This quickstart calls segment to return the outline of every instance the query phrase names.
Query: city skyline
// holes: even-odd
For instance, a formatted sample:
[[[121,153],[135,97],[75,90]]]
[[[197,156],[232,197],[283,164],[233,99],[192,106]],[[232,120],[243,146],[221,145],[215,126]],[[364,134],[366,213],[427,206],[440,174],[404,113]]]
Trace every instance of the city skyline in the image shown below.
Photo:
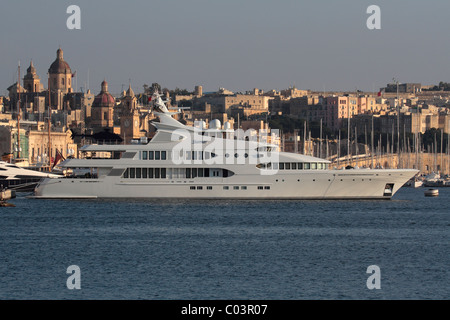
[[[1,50],[0,79],[0,95],[7,95],[7,88],[17,81],[17,65],[20,60],[23,76],[31,60],[46,87],[47,71],[59,46],[64,50],[66,60],[77,75],[74,85],[77,91],[88,86],[94,93],[99,92],[101,82],[106,78],[112,93],[117,94],[130,83],[137,92],[142,91],[142,85],[157,82],[163,87],[193,90],[196,85],[202,85],[205,92],[214,91],[221,87],[234,91],[283,89],[294,85],[298,88],[319,91],[349,91],[358,90],[376,92],[395,78],[402,82],[417,82],[430,85],[449,80],[449,68],[446,61],[449,44],[445,43],[446,17],[450,4],[437,1],[342,1],[335,3],[328,1],[319,4],[311,1],[229,1],[225,2],[203,1],[155,1],[151,3],[136,0],[126,4],[119,1],[76,2],[24,1],[17,3],[7,0],[3,7],[8,13],[0,23],[3,45]],[[66,27],[67,7],[74,4],[81,8],[81,30],[70,30]],[[370,16],[365,10],[372,4],[381,7],[381,30],[369,30],[365,23]]]

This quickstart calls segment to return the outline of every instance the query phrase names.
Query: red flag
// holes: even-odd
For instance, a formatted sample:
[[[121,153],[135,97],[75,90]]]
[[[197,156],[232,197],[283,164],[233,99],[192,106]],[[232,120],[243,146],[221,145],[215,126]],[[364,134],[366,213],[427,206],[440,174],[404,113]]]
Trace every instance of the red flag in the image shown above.
[[[56,149],[56,157],[52,167],[52,170],[61,159],[64,160],[66,159],[62,156],[62,155],[58,149]]]
[[[378,96],[381,96],[381,91],[379,91],[378,94]]]
[[[152,99],[151,95],[149,98],[148,96],[148,101],[149,103]]]

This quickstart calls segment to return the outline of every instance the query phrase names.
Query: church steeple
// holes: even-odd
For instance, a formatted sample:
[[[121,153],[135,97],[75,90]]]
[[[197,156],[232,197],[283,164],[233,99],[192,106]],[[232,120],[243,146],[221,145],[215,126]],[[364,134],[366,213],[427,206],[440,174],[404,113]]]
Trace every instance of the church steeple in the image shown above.
[[[40,92],[40,81],[39,77],[36,72],[36,69],[33,64],[33,62],[31,59],[30,65],[27,69],[27,72],[23,79],[24,86],[28,92]]]
[[[131,87],[131,82],[129,85],[128,91],[127,89],[126,95],[131,97],[135,97],[134,91],[133,91]]]
[[[107,93],[108,91],[108,82],[107,84],[106,80],[104,80],[101,85],[101,92],[103,93]]]
[[[57,51],[57,59],[62,60],[63,60],[63,51],[59,46],[59,49]]]

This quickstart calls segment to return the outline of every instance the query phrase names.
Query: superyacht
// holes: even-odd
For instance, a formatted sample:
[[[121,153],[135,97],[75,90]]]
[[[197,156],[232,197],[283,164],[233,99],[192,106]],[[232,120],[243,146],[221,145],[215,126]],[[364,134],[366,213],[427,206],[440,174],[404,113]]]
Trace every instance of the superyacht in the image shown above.
[[[87,145],[81,148],[84,158],[78,159],[67,159],[59,165],[67,176],[54,178],[45,178],[37,185],[33,198],[132,198],[161,199],[180,198],[203,199],[390,199],[406,182],[417,174],[418,170],[408,169],[355,169],[339,170],[330,168],[330,161],[315,157],[293,153],[280,152],[278,146],[270,139],[256,139],[250,134],[237,135],[226,122],[223,128],[218,120],[212,120],[207,130],[204,125],[196,126],[186,126],[172,117],[173,113],[168,110],[158,92],[152,95],[153,111],[160,120],[151,122],[156,129],[156,135],[148,142],[145,138],[127,145]]]

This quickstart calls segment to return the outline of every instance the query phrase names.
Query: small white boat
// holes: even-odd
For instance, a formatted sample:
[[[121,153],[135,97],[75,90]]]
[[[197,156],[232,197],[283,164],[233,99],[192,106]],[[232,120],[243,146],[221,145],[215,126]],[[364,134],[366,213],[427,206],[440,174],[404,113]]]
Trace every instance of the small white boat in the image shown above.
[[[426,190],[425,190],[424,194],[426,195],[424,196],[431,197],[437,197],[439,194],[439,190],[437,189],[428,189]]]

